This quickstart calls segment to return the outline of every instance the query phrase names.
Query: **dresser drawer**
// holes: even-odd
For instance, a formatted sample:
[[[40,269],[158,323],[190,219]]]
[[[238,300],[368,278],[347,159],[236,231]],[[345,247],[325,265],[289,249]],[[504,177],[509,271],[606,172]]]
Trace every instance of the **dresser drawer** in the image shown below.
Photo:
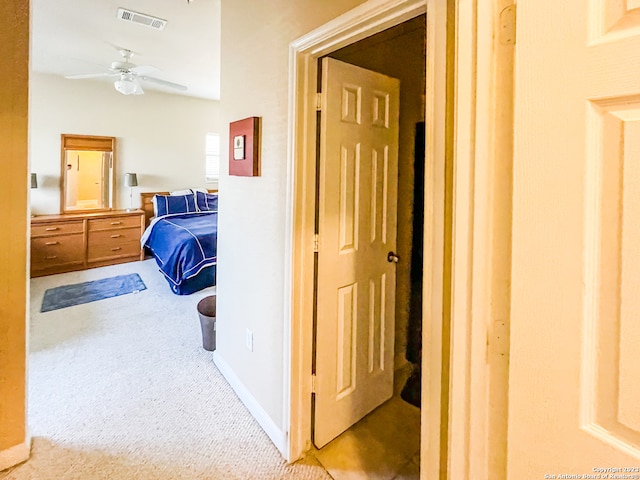
[[[72,221],[44,224],[31,224],[31,236],[34,237],[49,235],[61,235],[77,233],[83,233],[83,220],[78,220],[76,221]]]
[[[112,257],[141,255],[140,234],[140,228],[126,228],[126,229],[95,231],[89,233],[88,244],[88,261],[94,261]]]
[[[139,241],[116,244],[98,244],[89,246],[87,258],[88,262],[102,261],[109,258],[129,256],[140,256],[141,252],[141,247]]]
[[[31,264],[33,270],[42,270],[68,264],[82,264],[84,260],[84,252],[83,243],[84,239],[82,234],[72,234],[70,235],[60,235],[52,237],[32,238],[31,243]]]
[[[139,242],[141,236],[139,228],[121,228],[123,229],[112,230],[90,231],[88,240],[89,248],[100,245],[118,245],[122,243],[127,243],[133,241]]]
[[[118,217],[88,219],[88,228],[89,232],[96,231],[136,227],[137,227],[140,232],[141,224],[141,215],[129,215]]]

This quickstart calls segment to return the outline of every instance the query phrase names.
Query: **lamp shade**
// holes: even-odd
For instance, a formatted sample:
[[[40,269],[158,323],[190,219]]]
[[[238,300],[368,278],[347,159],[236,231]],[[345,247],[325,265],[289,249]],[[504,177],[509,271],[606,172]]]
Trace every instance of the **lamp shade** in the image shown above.
[[[135,173],[126,173],[125,176],[125,186],[128,187],[133,187],[138,186],[137,178],[137,174]]]
[[[38,188],[37,178],[37,174],[36,173],[32,173],[30,174],[31,188]]]

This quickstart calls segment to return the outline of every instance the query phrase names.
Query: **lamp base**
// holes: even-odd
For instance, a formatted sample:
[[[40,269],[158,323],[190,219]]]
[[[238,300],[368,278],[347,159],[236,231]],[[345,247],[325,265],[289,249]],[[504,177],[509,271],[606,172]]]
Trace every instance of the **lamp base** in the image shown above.
[[[132,187],[130,187],[130,207],[126,209],[127,212],[131,212],[131,211],[135,210],[132,206]]]

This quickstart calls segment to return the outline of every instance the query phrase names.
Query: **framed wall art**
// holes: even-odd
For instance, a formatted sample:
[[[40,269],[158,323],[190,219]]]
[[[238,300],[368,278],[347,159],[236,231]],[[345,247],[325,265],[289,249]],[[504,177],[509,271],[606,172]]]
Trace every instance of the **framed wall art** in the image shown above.
[[[229,154],[229,175],[242,176],[260,176],[260,155],[261,117],[250,117],[245,119],[236,121],[230,123]]]

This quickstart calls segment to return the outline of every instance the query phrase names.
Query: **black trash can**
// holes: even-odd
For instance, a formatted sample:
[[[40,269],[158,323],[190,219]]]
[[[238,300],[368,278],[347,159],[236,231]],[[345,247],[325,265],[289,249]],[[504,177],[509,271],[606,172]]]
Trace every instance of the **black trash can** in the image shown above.
[[[197,308],[200,320],[201,326],[203,346],[204,349],[210,351],[214,351],[216,347],[216,295],[212,295],[203,298],[198,303]]]

